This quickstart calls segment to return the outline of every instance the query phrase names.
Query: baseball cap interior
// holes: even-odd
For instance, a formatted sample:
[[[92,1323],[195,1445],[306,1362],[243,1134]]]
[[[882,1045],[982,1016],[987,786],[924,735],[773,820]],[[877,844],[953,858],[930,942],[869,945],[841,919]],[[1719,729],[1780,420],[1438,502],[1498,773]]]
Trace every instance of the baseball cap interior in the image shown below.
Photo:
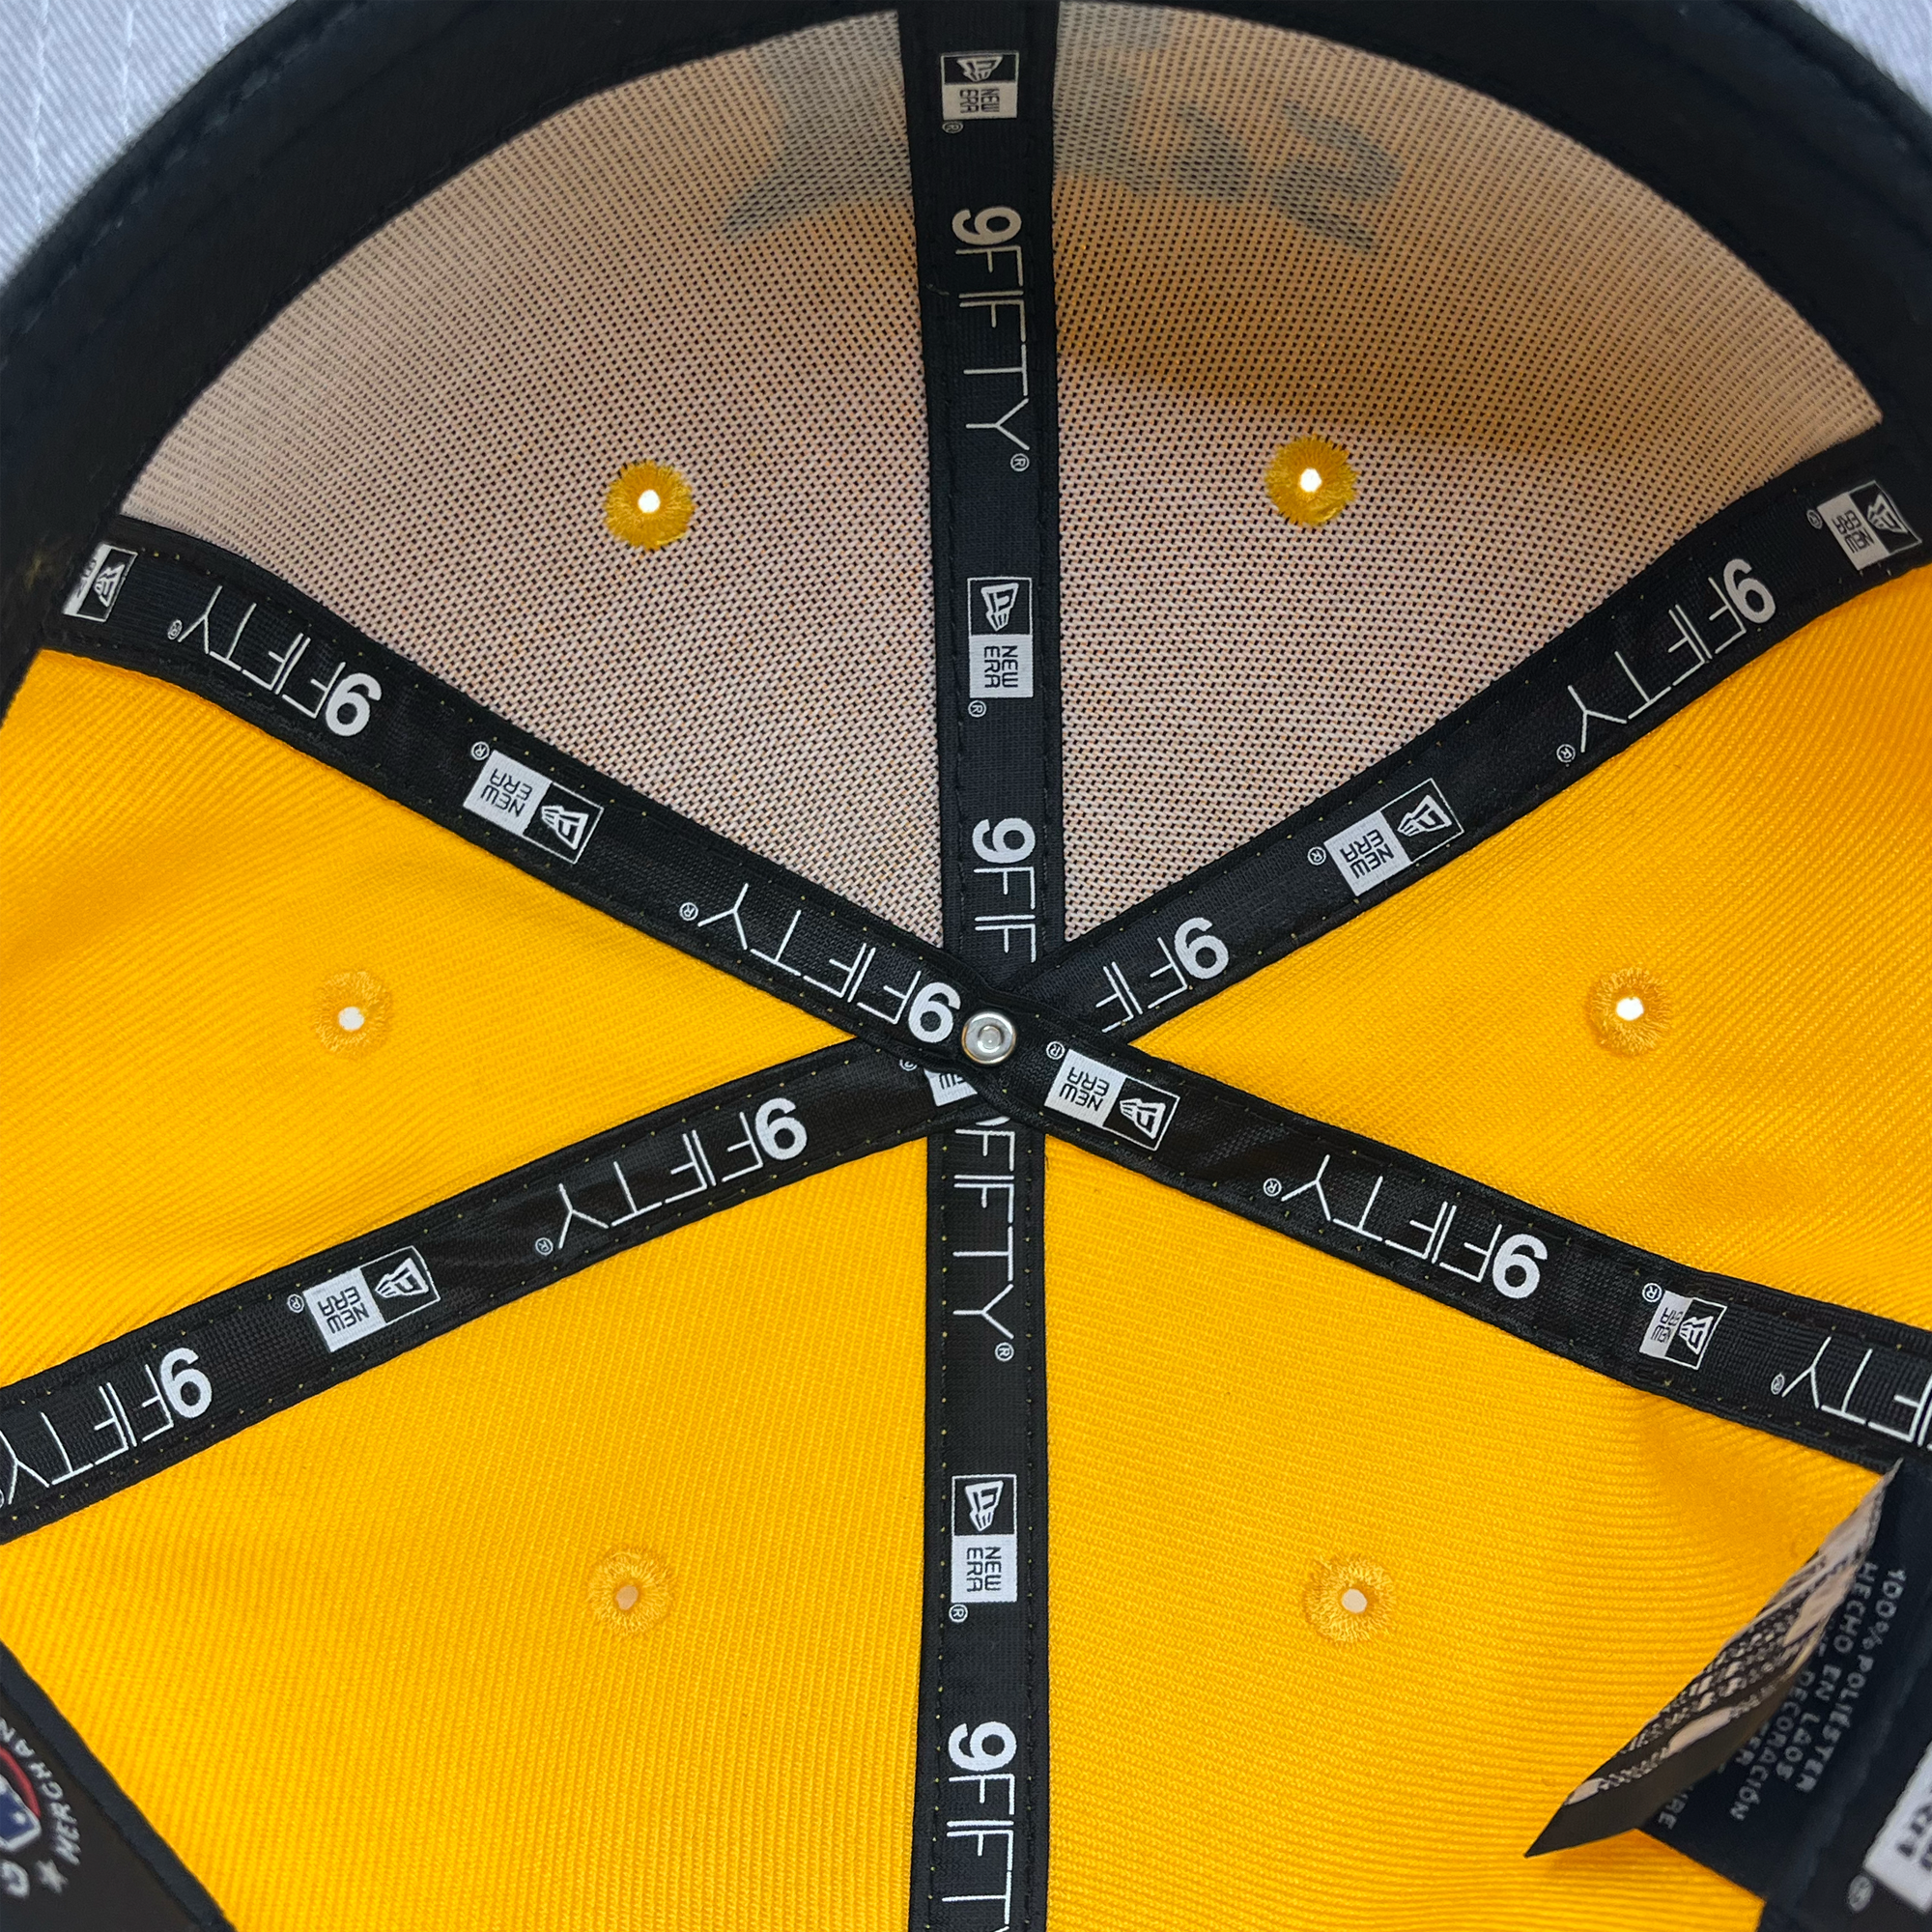
[[[1757,1898],[1637,1833],[1525,1862],[1539,1828],[1925,1434],[1932,1289],[1918,1264],[1932,885],[1898,854],[1931,736],[1924,446],[1932,376],[1907,312],[1932,267],[1882,114],[1906,113],[1782,11],[1069,6],[595,11],[296,8],[219,69],[117,207],[87,204],[10,294],[26,366],[49,372],[18,433],[35,504],[8,546],[9,647],[25,669],[0,739],[8,921],[0,1634],[237,1925],[676,1924],[986,1926],[1750,1926]],[[1763,1397],[1760,1356],[1645,1354],[1648,1277],[1720,1308],[1734,1337],[1875,1336],[1903,1363],[1887,1440]],[[983,442],[1043,539],[1031,567],[983,572]],[[328,211],[249,265],[227,259],[293,180]],[[115,234],[145,221],[215,274],[206,307]],[[980,811],[970,773],[1031,759],[1043,812]],[[988,656],[1024,612],[1027,694],[976,696]],[[982,1061],[955,1024],[983,1004],[1011,1018],[1019,1050]],[[985,333],[987,362],[943,369],[942,300]],[[1031,705],[1048,752],[987,736]],[[401,75],[440,139],[393,124]],[[1685,153],[1630,108],[1672,100]],[[126,1406],[147,1369],[166,1439]],[[73,301],[110,319],[63,349]]]

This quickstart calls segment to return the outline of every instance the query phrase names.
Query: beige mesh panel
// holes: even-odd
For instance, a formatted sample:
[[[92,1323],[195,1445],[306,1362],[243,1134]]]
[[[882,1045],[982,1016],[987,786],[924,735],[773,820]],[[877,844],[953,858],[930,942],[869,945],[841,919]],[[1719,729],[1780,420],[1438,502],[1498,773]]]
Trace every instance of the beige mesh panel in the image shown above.
[[[1855,378],[1792,309],[1684,215],[1598,157],[1520,113],[1415,70],[1298,34],[1177,10],[1073,4],[1064,14],[1058,106],[1057,264],[1061,369],[1068,925],[1080,932],[1236,844],[1406,741],[1564,628],[1690,527],[1792,463],[1871,426],[1878,413]],[[1262,475],[1276,445],[1312,431],[1346,446],[1362,477],[1358,501],[1324,528],[1292,526],[1264,497]]]
[[[924,410],[896,26],[884,14],[828,25],[639,80],[575,105],[476,163],[369,239],[290,305],[198,401],[137,481],[127,509],[242,553],[553,744],[935,939],[939,928],[931,611]],[[696,497],[690,534],[657,554],[629,551],[606,530],[602,499],[618,469],[639,459],[674,466]]]

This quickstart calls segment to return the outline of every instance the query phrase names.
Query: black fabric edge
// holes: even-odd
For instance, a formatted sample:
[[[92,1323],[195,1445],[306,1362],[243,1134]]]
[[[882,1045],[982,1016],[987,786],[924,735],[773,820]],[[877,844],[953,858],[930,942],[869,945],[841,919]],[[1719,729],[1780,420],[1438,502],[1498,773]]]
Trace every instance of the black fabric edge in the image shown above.
[[[1227,14],[1320,37],[1423,69],[1520,109],[1614,163],[1688,213],[1795,307],[1857,373],[1889,419],[1907,421],[1932,440],[1932,120],[1857,50],[1786,0],[1183,0],[1190,11]]]
[[[135,1857],[150,1868],[173,1901],[197,1924],[214,1932],[235,1932],[215,1900],[174,1851],[165,1843],[97,1756],[4,1643],[0,1643],[0,1690],[22,1711],[37,1735],[60,1758]]]

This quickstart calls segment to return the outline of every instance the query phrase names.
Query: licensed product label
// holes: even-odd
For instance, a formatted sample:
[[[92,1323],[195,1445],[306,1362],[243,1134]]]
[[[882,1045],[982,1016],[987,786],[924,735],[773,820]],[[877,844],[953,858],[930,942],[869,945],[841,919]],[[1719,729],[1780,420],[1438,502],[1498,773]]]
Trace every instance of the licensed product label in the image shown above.
[[[213,1898],[141,1816],[106,1769],[10,1653],[0,1648],[0,1925],[12,1932],[226,1932],[229,1923]]]

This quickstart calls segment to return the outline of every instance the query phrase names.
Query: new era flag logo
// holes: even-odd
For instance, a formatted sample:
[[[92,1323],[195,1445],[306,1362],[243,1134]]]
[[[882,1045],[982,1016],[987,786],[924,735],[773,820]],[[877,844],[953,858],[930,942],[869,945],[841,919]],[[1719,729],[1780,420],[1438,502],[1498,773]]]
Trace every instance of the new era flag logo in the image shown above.
[[[1004,1478],[967,1482],[963,1487],[968,1505],[971,1526],[974,1531],[983,1533],[991,1527],[1005,1489]]]
[[[464,809],[532,843],[575,862],[584,849],[601,816],[602,808],[505,753],[479,743],[476,749],[484,764],[464,802]]]
[[[435,1288],[419,1256],[412,1249],[404,1252],[400,1260],[388,1271],[378,1275],[374,1284],[375,1293],[379,1299],[395,1302],[435,1294]]]
[[[1021,587],[1017,579],[980,583],[979,587],[984,614],[984,629],[995,633],[1006,631]]]
[[[1044,1106],[1065,1116],[1107,1128],[1139,1145],[1158,1147],[1179,1104],[1179,1095],[1154,1087],[1077,1052],[1066,1051],[1061,1059],[1058,1073],[1046,1096]]]
[[[1875,481],[1868,481],[1819,504],[1811,514],[1812,522],[1829,529],[1857,569],[1862,572],[1920,544],[1921,540],[1889,493]]]
[[[1700,1367],[1728,1304],[1674,1293],[1664,1293],[1656,1305],[1656,1311],[1639,1345],[1639,1353],[1659,1359],[1675,1362],[1694,1369]]]
[[[942,119],[950,124],[977,120],[1015,118],[1017,111],[1017,51],[975,51],[942,55]]]
[[[549,803],[540,808],[539,818],[573,853],[581,847],[590,822],[588,810],[571,809],[559,803]]]
[[[93,622],[103,622],[111,612],[128,572],[137,557],[133,550],[101,543],[93,551],[87,565],[63,605],[64,613]]]
[[[1031,698],[1034,695],[1033,581],[1026,576],[968,579],[967,584],[967,627],[970,680],[969,696],[977,701],[991,698]]]
[[[1461,836],[1462,826],[1441,788],[1433,780],[1416,786],[1329,837],[1319,849],[1333,863],[1352,893],[1359,895]]]
[[[952,1537],[950,1597],[954,1604],[1017,1602],[1017,1484],[1012,1474],[969,1474],[952,1478]]]
[[[1396,821],[1396,830],[1405,841],[1413,841],[1433,834],[1451,830],[1455,822],[1438,797],[1433,789],[1426,791],[1418,804]]]
[[[421,1253],[412,1247],[395,1251],[311,1287],[291,1300],[292,1309],[306,1311],[330,1353],[362,1337],[437,1304],[440,1297]]]

